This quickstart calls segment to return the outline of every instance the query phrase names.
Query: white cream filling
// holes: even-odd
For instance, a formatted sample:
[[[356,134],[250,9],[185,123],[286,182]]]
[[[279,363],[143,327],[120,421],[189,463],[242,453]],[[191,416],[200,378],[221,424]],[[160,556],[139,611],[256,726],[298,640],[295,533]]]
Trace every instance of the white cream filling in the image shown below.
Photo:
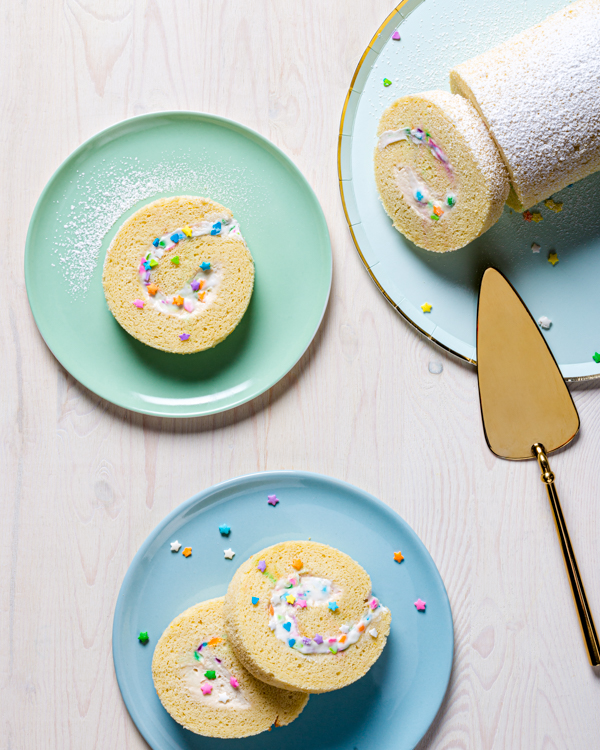
[[[250,704],[243,694],[241,687],[235,688],[231,685],[232,674],[224,666],[222,662],[218,662],[215,656],[204,651],[203,653],[198,653],[199,659],[194,658],[184,661],[181,665],[182,677],[191,696],[203,704],[214,708],[218,707],[241,710],[250,708]],[[204,673],[211,670],[216,672],[216,678],[212,680],[206,678]],[[202,692],[202,686],[207,684],[212,687],[212,691],[209,695]]]
[[[447,193],[443,199],[432,192],[427,184],[411,166],[405,166],[398,169],[396,177],[397,185],[406,203],[420,216],[431,222],[442,220],[447,213],[455,206],[457,200],[454,193]],[[434,212],[435,208],[439,215]]]

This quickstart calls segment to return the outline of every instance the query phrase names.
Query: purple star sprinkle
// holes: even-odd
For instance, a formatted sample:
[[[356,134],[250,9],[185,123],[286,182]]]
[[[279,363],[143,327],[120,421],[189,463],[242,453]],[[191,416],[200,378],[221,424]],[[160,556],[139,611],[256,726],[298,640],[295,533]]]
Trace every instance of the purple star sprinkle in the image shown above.
[[[309,645],[311,644],[311,639],[306,637],[302,639],[304,644],[308,646]]]
[[[192,280],[191,283],[191,287],[193,291],[198,291],[200,285],[200,281],[198,280]]]
[[[268,498],[268,504],[273,505],[271,506],[276,506],[279,502],[278,497],[277,499],[276,495],[269,495]]]
[[[258,570],[264,573],[266,569],[266,561],[264,560],[260,560],[257,566]]]
[[[185,341],[189,339],[190,338],[190,334],[186,333],[182,333],[179,337],[181,341]]]
[[[320,634],[316,634],[314,637],[314,639],[315,643],[320,644],[324,643],[323,642],[323,638]]]

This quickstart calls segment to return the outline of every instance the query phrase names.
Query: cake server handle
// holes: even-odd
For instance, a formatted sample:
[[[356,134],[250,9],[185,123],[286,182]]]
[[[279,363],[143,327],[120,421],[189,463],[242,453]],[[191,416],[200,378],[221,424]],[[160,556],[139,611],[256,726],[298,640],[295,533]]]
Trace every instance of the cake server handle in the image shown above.
[[[552,509],[567,571],[569,578],[590,662],[592,666],[600,666],[600,644],[587,598],[560,504],[554,481],[555,477],[550,468],[544,445],[536,442],[531,448],[538,461],[541,472],[541,479],[545,484]]]

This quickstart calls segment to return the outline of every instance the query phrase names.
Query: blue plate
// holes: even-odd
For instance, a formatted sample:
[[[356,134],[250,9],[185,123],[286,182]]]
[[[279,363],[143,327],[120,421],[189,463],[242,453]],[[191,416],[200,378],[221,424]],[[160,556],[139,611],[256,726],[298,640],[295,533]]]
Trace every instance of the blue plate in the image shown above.
[[[429,338],[464,359],[475,363],[476,314],[479,282],[486,267],[494,265],[510,279],[536,320],[545,315],[553,321],[550,329],[542,331],[566,379],[600,378],[600,364],[591,359],[600,346],[597,322],[600,315],[600,296],[597,292],[600,261],[600,171],[557,194],[564,207],[561,213],[554,213],[541,203],[538,208],[544,218],[541,223],[528,222],[506,206],[500,220],[486,233],[462,249],[448,253],[426,252],[396,232],[379,199],[374,178],[373,159],[378,122],[385,108],[401,96],[434,89],[449,90],[450,68],[510,38],[568,4],[569,0],[437,0],[404,0],[389,16],[372,39],[357,68],[342,112],[338,159],[341,192],[348,223],[361,258],[379,289],[399,312]],[[547,261],[550,250],[556,250],[560,261],[554,267]],[[429,314],[420,309],[426,301],[434,307]],[[531,244],[540,244],[541,253],[532,253]],[[401,41],[390,39],[396,28]],[[383,85],[384,77],[392,81],[388,88]]]
[[[196,602],[223,595],[237,566],[260,549],[280,541],[311,538],[343,550],[364,566],[372,578],[374,592],[392,612],[391,634],[383,654],[366,676],[349,687],[328,694],[312,696],[304,712],[292,725],[250,738],[226,741],[228,747],[246,750],[279,750],[284,742],[287,750],[374,750],[410,750],[418,743],[435,717],[447,689],[453,660],[453,622],[446,590],[432,558],[412,529],[392,510],[377,499],[351,485],[317,474],[291,471],[254,474],[234,479],[197,494],[177,508],[151,533],[137,553],[125,577],[116,606],[113,629],[113,651],[116,674],[125,704],[142,735],[154,750],[206,750],[223,747],[223,740],[200,737],[181,727],[164,710],[152,686],[151,663],[154,647],[172,618]],[[176,539],[194,550],[188,559],[170,551],[170,542]],[[231,526],[231,536],[222,538],[217,527],[224,522]],[[140,644],[136,636],[145,629],[151,638],[146,646]],[[419,597],[427,602],[426,612],[418,612],[413,603]],[[267,495],[275,493],[281,501],[275,508],[267,504]],[[406,558],[400,565],[394,561],[392,553],[400,549]],[[224,559],[223,550],[230,547],[236,552],[234,560]]]

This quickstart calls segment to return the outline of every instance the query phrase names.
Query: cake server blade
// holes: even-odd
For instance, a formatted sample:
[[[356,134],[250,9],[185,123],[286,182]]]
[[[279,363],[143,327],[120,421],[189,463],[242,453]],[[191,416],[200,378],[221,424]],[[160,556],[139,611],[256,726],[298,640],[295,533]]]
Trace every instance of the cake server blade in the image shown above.
[[[559,369],[536,323],[516,291],[504,276],[494,268],[487,268],[481,281],[477,320],[477,357],[480,403],[486,441],[493,453],[504,459],[519,460],[537,458],[550,501],[590,661],[594,665],[600,665],[600,644],[564,519],[547,455],[570,442],[579,430],[578,413]]]

